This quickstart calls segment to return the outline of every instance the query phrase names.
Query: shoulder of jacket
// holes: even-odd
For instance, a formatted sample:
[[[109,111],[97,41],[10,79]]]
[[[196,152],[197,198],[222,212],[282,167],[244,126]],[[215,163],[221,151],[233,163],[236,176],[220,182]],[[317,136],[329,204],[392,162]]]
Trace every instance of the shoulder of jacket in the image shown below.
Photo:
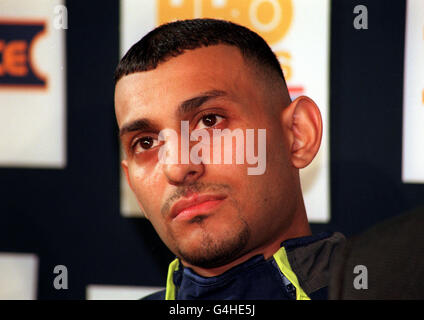
[[[287,256],[292,269],[298,277],[299,283],[305,292],[309,295],[329,286],[331,268],[336,256],[341,253],[341,248],[344,246],[346,239],[342,233],[335,232],[324,237],[320,237],[315,241],[308,241],[303,245],[295,247],[290,247],[287,251]]]

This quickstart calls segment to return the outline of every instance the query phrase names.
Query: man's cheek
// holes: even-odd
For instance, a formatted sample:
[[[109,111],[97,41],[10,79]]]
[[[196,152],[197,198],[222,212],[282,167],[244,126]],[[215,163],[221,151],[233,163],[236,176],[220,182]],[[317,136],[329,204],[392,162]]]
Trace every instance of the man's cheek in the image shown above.
[[[132,188],[135,195],[140,208],[145,215],[150,221],[150,215],[152,202],[157,198],[157,194],[155,195],[150,193],[155,190],[154,185],[154,181],[146,173],[148,172],[144,168],[136,167],[137,168],[131,167],[129,169],[129,176]]]
[[[163,179],[163,173],[155,167],[136,165],[138,164],[132,164],[129,168],[129,174],[131,182],[135,189],[143,189],[139,191],[147,191],[151,188],[157,189]]]

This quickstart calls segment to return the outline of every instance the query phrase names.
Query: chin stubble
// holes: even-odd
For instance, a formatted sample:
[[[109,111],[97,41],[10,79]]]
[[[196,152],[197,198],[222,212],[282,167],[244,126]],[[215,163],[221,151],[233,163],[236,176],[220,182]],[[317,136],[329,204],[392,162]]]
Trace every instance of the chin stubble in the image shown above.
[[[201,244],[199,248],[190,252],[186,250],[184,251],[179,248],[177,249],[179,257],[192,265],[207,269],[219,267],[230,263],[240,257],[243,253],[250,238],[250,228],[239,214],[239,221],[241,222],[242,228],[236,233],[228,235],[225,235],[225,238],[217,239],[204,228],[203,229],[204,219],[194,219],[193,223],[198,223],[202,229]]]
[[[244,249],[249,241],[251,232],[247,222],[242,218],[240,204],[230,196],[227,199],[237,211],[238,220],[240,221],[241,229],[232,232],[217,240],[215,235],[207,231],[207,216],[198,216],[193,218],[189,223],[197,224],[201,229],[201,245],[195,250],[185,250],[178,245],[178,241],[171,232],[170,235],[176,245],[177,243],[176,252],[177,256],[192,265],[204,268],[214,268],[222,266],[233,261],[242,255]],[[231,187],[226,184],[217,184],[197,182],[194,184],[180,187],[167,199],[161,209],[162,215],[166,215],[169,211],[172,204],[178,199],[185,196],[189,192],[203,193],[208,192],[223,192],[227,194],[231,194]]]

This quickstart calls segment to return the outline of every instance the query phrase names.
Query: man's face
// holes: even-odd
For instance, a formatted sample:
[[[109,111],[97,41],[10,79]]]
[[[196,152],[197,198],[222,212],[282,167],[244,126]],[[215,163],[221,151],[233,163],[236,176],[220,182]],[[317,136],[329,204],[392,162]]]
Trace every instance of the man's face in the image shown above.
[[[118,124],[122,132],[121,141],[126,154],[123,164],[129,183],[137,198],[140,206],[164,242],[172,252],[188,263],[207,268],[217,267],[230,262],[250,251],[266,246],[290,226],[296,204],[295,194],[297,174],[289,159],[289,148],[279,116],[285,100],[277,95],[270,95],[270,91],[244,59],[236,47],[218,45],[188,51],[161,64],[154,70],[127,75],[120,79],[116,86],[115,101]],[[255,138],[259,129],[266,129],[266,172],[261,175],[247,175],[248,163],[238,164],[233,160],[231,164],[169,164],[159,161],[158,152],[163,143],[158,140],[159,130],[171,129],[181,136],[181,121],[189,121],[189,131],[204,129],[212,134],[213,129],[240,129],[244,132],[248,129],[255,129]],[[181,143],[176,147],[181,157]]]

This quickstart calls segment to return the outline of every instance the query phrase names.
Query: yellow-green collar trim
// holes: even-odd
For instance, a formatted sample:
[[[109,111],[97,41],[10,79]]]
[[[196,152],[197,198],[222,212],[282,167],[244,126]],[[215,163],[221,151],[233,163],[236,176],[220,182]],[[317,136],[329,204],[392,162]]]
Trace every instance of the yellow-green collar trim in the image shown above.
[[[180,260],[176,259],[170,263],[168,270],[167,279],[166,289],[165,300],[175,300],[176,290],[175,284],[174,284],[173,280],[173,276],[174,272],[178,270],[179,266],[179,261]]]
[[[296,275],[293,271],[288,260],[287,254],[285,248],[281,247],[273,256],[280,270],[287,279],[295,286],[296,290],[296,300],[311,300],[308,296],[303,290],[300,285]],[[176,289],[175,285],[173,281],[173,276],[174,272],[178,270],[179,266],[179,261],[180,260],[176,259],[171,262],[168,269],[166,289],[165,300],[175,300],[176,296]]]
[[[298,280],[296,275],[293,271],[288,260],[287,254],[285,248],[281,247],[273,256],[278,265],[280,270],[287,279],[295,286],[296,290],[296,300],[311,300],[301,287]]]

